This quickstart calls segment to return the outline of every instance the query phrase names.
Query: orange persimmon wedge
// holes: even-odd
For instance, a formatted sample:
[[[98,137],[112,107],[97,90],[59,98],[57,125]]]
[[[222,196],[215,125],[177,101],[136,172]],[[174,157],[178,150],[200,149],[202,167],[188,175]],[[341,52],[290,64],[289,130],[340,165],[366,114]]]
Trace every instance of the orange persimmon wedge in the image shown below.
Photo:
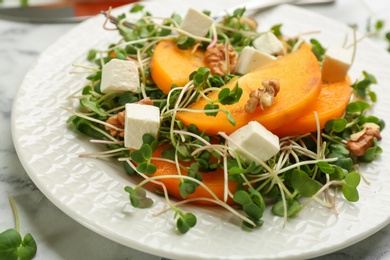
[[[189,77],[191,73],[195,71],[199,68],[205,66],[203,61],[204,57],[203,51],[199,50],[195,50],[192,48],[185,50],[179,49],[174,41],[168,40],[162,40],[157,45],[154,51],[150,65],[151,75],[154,81],[157,85],[164,93],[168,93],[170,90],[173,83],[179,86],[183,86],[190,81]]]
[[[203,110],[208,101],[204,99],[199,100],[188,107],[196,112],[177,112],[177,117],[187,125],[191,124],[195,124],[200,131],[205,131],[209,134],[217,134],[220,130],[228,134],[252,121],[257,121],[269,130],[275,129],[297,118],[310,106],[316,101],[321,89],[321,71],[317,60],[311,50],[311,45],[304,44],[296,51],[269,63],[235,80],[233,79],[223,87],[233,89],[237,83],[242,88],[243,93],[238,103],[231,105],[223,105],[219,104],[221,109],[224,109],[230,112],[236,122],[235,127],[230,123],[224,113],[219,112],[217,116],[208,116],[204,113],[195,111]],[[250,114],[244,111],[244,107],[249,98],[249,94],[254,90],[259,88],[263,88],[262,81],[271,79],[279,80],[280,86],[280,90],[274,100],[274,104],[263,111],[258,107],[254,113]],[[218,100],[218,91],[214,91],[207,96],[212,100]]]
[[[339,118],[343,115],[350,98],[351,92],[350,79],[346,78],[345,80],[331,83],[323,83],[321,91],[316,102],[311,107],[307,108],[306,112],[298,118],[286,124],[279,128],[272,130],[272,132],[280,137],[291,136],[317,131],[316,118],[314,112],[316,110],[319,120],[321,130],[325,125],[328,120]]]
[[[225,187],[224,184],[224,176],[223,169],[219,168],[213,172],[202,173],[202,182],[221,200],[223,200]],[[157,170],[154,174],[147,176],[157,176],[176,175],[178,174],[177,169],[175,164],[168,162],[160,160],[152,160],[152,163],[156,166]],[[168,193],[172,196],[178,199],[182,200],[183,198],[180,193],[179,186],[180,179],[176,178],[168,178],[158,179],[158,181],[164,184],[167,189]],[[186,199],[197,198],[213,198],[211,194],[202,186],[198,186],[194,193],[187,195]],[[153,153],[153,157],[161,157],[162,152],[166,146],[161,146]],[[232,181],[228,181],[228,186],[230,191],[234,192],[238,183]],[[193,202],[197,204],[210,205],[217,205],[211,202],[200,200]],[[160,184],[152,183],[153,186],[160,190],[163,190]],[[181,172],[182,175],[187,175],[186,171],[182,169]],[[235,203],[229,198],[227,202],[229,204]]]

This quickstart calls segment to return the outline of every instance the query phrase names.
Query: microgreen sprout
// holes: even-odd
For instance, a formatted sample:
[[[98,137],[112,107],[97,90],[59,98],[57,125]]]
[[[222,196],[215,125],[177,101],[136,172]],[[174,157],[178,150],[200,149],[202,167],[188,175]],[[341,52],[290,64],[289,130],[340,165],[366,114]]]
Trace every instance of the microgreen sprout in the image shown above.
[[[19,218],[15,203],[12,197],[9,197],[9,200],[15,220],[15,229],[9,229],[1,233],[0,234],[0,259],[9,260],[18,260],[16,259],[27,260],[32,259],[36,255],[37,247],[36,243],[34,239],[30,233],[28,233],[22,238],[20,234],[20,229]]]
[[[372,102],[376,102],[377,98],[375,92],[371,90],[370,86],[377,83],[377,82],[376,78],[371,74],[365,71],[363,71],[363,76],[365,77],[361,80],[357,80],[352,86],[354,92],[358,97],[362,99],[366,99],[368,96]]]

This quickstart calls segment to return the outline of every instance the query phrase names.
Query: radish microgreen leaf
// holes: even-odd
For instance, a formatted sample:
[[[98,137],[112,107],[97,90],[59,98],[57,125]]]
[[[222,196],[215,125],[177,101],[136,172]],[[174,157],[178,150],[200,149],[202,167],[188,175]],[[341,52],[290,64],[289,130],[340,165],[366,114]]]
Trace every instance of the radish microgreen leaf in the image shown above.
[[[298,200],[294,199],[295,200],[288,200],[286,201],[287,211],[287,217],[290,217],[296,214],[301,208],[301,206]],[[274,204],[272,208],[272,212],[276,215],[280,216],[284,216],[284,204],[282,200],[280,200]]]
[[[347,112],[352,114],[355,113],[362,113],[371,107],[370,106],[368,103],[359,100],[348,104],[346,108],[346,110]]]
[[[372,91],[371,91],[370,87],[372,84],[376,84],[377,82],[376,78],[371,74],[365,71],[363,71],[364,79],[359,81],[357,81],[351,86],[356,93],[360,98],[364,99],[368,96],[370,97],[371,101],[376,102],[377,98],[375,93]]]
[[[189,229],[195,226],[197,222],[196,216],[195,215],[191,213],[187,213],[183,214],[182,212],[178,211],[177,214],[179,216],[176,223],[177,228],[180,233],[183,234],[187,233]]]
[[[344,196],[348,201],[355,202],[359,200],[359,195],[357,189],[358,184],[359,186],[360,181],[360,177],[359,173],[355,172],[350,172],[345,178],[345,183],[342,188],[342,191]]]
[[[37,251],[37,247],[36,243],[34,239],[30,233],[28,233],[22,238],[20,234],[19,227],[19,219],[17,209],[11,196],[9,199],[14,216],[16,225],[16,229],[9,229],[1,233],[0,234],[0,259],[13,260],[21,259],[22,260],[28,260],[32,259],[35,255]]]
[[[243,90],[238,86],[238,82],[232,90],[231,90],[227,88],[224,88],[219,92],[218,97],[218,102],[219,102],[224,105],[229,105],[237,103],[241,97]]]
[[[310,197],[314,195],[317,191],[321,189],[322,185],[308,176],[307,173],[301,170],[295,169],[292,173],[290,180],[291,184],[295,191],[296,191],[301,195],[305,197]]]
[[[195,39],[191,37],[185,36],[181,36],[176,42],[179,49],[184,50],[188,49],[194,45],[195,43]]]
[[[261,219],[263,215],[265,208],[265,203],[260,193],[252,188],[249,188],[248,191],[242,190],[236,191],[233,197],[233,200],[242,206],[242,208],[249,218],[255,222],[255,223]]]
[[[139,188],[141,187],[135,189],[129,186],[126,186],[125,189],[126,192],[129,193],[129,198],[132,205],[133,206],[137,208],[147,208],[152,206],[153,202],[153,200],[147,197],[146,191],[142,188]]]
[[[136,167],[139,172],[147,174],[153,174],[155,173],[157,169],[155,165],[150,162],[151,160],[153,150],[151,145],[147,143],[143,143],[140,149],[137,150],[133,150],[130,154],[131,159],[135,162],[138,163],[137,167]],[[148,139],[147,135],[145,138]]]

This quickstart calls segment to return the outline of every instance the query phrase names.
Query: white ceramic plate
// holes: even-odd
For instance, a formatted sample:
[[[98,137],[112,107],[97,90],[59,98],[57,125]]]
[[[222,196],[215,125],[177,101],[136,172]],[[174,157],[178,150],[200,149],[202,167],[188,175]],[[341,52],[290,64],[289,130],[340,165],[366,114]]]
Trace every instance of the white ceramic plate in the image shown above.
[[[315,203],[303,211],[300,216],[290,219],[284,229],[282,218],[273,216],[267,211],[262,228],[249,232],[241,230],[239,220],[223,211],[211,208],[186,207],[184,211],[189,210],[197,215],[198,225],[185,235],[177,235],[174,230],[175,225],[172,211],[154,218],[151,214],[164,206],[164,200],[154,195],[150,195],[156,202],[151,209],[133,209],[129,204],[127,195],[122,188],[133,183],[125,174],[121,165],[113,161],[79,158],[77,154],[100,149],[97,145],[90,144],[86,138],[77,134],[67,127],[65,121],[70,115],[59,107],[73,105],[65,98],[84,85],[84,75],[71,75],[73,63],[85,63],[86,52],[91,48],[103,48],[117,39],[115,32],[102,30],[103,17],[99,16],[88,20],[67,33],[42,54],[26,76],[14,102],[12,122],[14,142],[20,159],[31,178],[43,193],[56,205],[75,220],[106,237],[132,248],[169,258],[184,259],[302,259],[326,254],[353,244],[377,231],[390,222],[390,173],[387,164],[390,160],[388,151],[390,147],[388,129],[384,130],[381,145],[385,152],[379,159],[362,170],[371,182],[370,186],[364,183],[359,186],[360,200],[356,203],[350,203],[343,200],[339,202],[340,214],[336,215],[334,211],[320,207]],[[348,27],[331,20],[292,6],[281,6],[257,17],[261,25],[260,30],[264,30],[277,23],[283,23],[283,32],[289,35],[320,30],[321,34],[312,35],[326,46],[343,44],[346,33],[353,35]],[[389,119],[389,108],[386,103],[390,98],[390,92],[386,88],[390,83],[388,69],[390,65],[389,55],[366,39],[359,44],[356,59],[351,71],[352,79],[360,76],[363,69],[377,76],[379,84],[375,89],[379,94],[379,101],[373,112],[379,117]],[[230,7],[239,1],[166,1],[146,2],[147,9],[157,16],[169,16],[174,9],[183,16],[189,6],[202,10],[221,11],[221,6]],[[127,6],[120,11],[129,10]]]

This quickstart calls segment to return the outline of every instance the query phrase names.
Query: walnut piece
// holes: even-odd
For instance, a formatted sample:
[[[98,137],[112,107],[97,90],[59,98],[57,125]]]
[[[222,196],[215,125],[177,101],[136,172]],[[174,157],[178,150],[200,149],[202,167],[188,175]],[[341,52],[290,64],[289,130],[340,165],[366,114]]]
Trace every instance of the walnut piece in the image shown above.
[[[106,121],[108,123],[120,129],[122,129],[124,128],[125,118],[125,111],[122,111],[117,114],[108,118]],[[105,129],[110,132],[111,135],[115,137],[124,137],[124,131],[120,131],[109,126],[105,126]],[[137,102],[138,104],[147,105],[154,105],[153,101],[148,97],[145,98]]]
[[[210,70],[211,74],[216,75],[223,77],[233,72],[237,64],[238,60],[238,54],[234,50],[232,46],[228,44],[216,44],[216,45],[206,50],[204,57],[205,64]]]
[[[244,108],[247,113],[253,113],[256,109],[258,105],[263,110],[270,106],[274,103],[274,98],[278,93],[280,90],[280,86],[279,81],[275,80],[265,80],[261,83],[264,87],[265,88],[260,88],[252,91],[249,95],[249,99],[247,103]]]
[[[348,148],[354,155],[359,156],[363,156],[367,150],[369,148],[373,146],[375,136],[377,138],[377,140],[381,140],[380,130],[379,126],[373,123],[367,123],[363,125],[363,130],[359,131],[359,132],[352,135],[351,136],[350,140],[348,140],[347,145]]]
[[[138,100],[138,104],[147,105],[154,105],[153,101],[149,98],[151,97],[147,97],[143,99],[139,101]]]
[[[126,111],[121,111],[116,115],[109,117],[106,121],[106,123],[108,123],[118,128],[122,129],[124,128],[125,112]],[[124,131],[118,131],[118,130],[106,125],[105,128],[105,129],[109,131],[112,136],[117,137],[124,137]]]

